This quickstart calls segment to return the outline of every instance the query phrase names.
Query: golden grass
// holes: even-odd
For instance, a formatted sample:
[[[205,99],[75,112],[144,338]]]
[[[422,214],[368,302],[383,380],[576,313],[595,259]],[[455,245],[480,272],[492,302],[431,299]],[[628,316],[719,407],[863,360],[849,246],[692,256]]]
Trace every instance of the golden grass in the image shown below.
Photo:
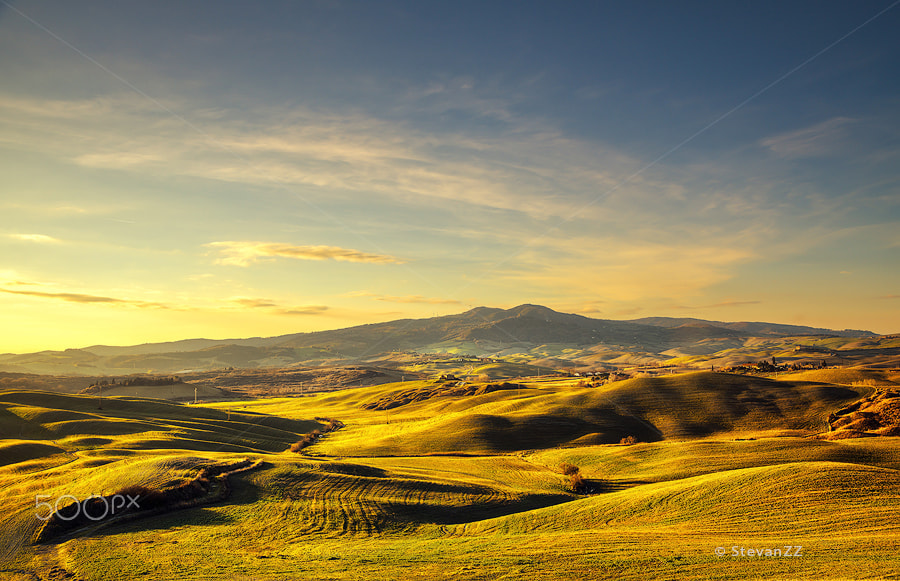
[[[17,464],[30,460],[63,453],[66,452],[61,448],[52,444],[44,442],[37,442],[26,440],[7,439],[0,441],[0,466],[4,465]]]
[[[900,385],[896,380],[895,374],[883,370],[860,368],[828,368],[830,369],[810,370],[781,374],[777,379],[788,381],[811,381],[842,385],[849,385],[873,387],[891,387]]]
[[[794,462],[777,465],[735,469],[640,486],[529,512],[459,526],[454,533],[470,535],[493,532],[512,533],[533,533],[543,531],[590,530],[600,528],[665,530],[690,528],[694,532],[712,535],[772,534],[822,537],[841,536],[847,533],[892,535],[900,533],[900,522],[895,520],[896,507],[900,501],[900,474],[897,470],[854,464],[826,462]]]
[[[858,578],[889,574],[896,565],[898,480],[897,470],[839,462],[790,462],[778,465],[736,469],[627,488],[617,492],[575,499],[547,491],[541,496],[518,495],[503,483],[508,474],[525,474],[512,480],[524,488],[547,481],[548,472],[519,457],[506,456],[491,458],[444,457],[392,458],[346,461],[313,459],[273,461],[271,468],[239,477],[231,503],[154,517],[143,523],[65,543],[65,568],[91,579],[136,578],[142,575],[170,578],[191,574],[200,578],[243,575],[258,579],[326,577],[334,579],[443,578],[565,579],[574,574],[588,578],[646,579],[646,575],[698,579],[725,577]],[[757,561],[715,557],[715,546],[805,546],[806,559]]]
[[[0,569],[30,571],[47,578],[53,565],[87,580],[153,578],[358,579],[793,578],[812,579],[889,577],[900,567],[900,438],[883,437],[833,442],[810,439],[828,414],[869,392],[865,386],[814,383],[809,379],[773,380],[707,373],[616,382],[599,388],[579,388],[574,380],[533,380],[525,388],[460,397],[440,396],[377,412],[362,406],[414,389],[430,390],[430,381],[389,384],[310,396],[189,406],[131,398],[114,399],[98,411],[95,400],[35,392],[0,392],[0,428],[12,439],[0,441],[0,452],[15,460],[0,468]],[[89,496],[131,486],[164,487],[188,477],[205,463],[234,460],[236,454],[264,462],[260,469],[232,477],[233,494],[226,502],[160,515],[79,534],[50,545],[30,548],[24,540],[40,523],[34,517],[34,494]],[[716,546],[779,546],[804,545],[805,559],[754,560],[716,557]],[[322,425],[311,418],[334,418],[347,424],[297,455],[276,446],[280,435]],[[559,465],[573,463],[600,494],[573,495]],[[637,435],[641,444],[617,445],[620,435]]]
[[[307,398],[256,401],[250,409],[296,417],[320,416],[341,419],[348,427],[322,440],[310,452],[349,456],[369,456],[447,453],[499,453],[557,446],[615,443],[631,435],[639,441],[696,438],[737,431],[790,430],[811,434],[825,430],[827,414],[860,397],[868,388],[770,380],[764,378],[703,372],[676,376],[626,380],[594,388],[579,387],[576,380],[525,381],[526,389],[506,390],[461,398],[436,397],[384,410],[361,409],[415,390],[425,391],[435,385],[424,381],[388,384]],[[222,410],[239,404],[210,404]]]

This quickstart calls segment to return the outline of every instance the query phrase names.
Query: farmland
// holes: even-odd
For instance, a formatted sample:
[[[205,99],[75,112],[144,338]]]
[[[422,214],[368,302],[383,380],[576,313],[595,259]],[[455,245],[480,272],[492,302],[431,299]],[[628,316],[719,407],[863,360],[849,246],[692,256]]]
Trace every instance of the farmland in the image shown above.
[[[798,375],[772,379],[706,372],[614,382],[590,388],[571,378],[534,378],[506,384],[481,383],[468,390],[437,380],[406,381],[296,397],[230,401],[193,405],[122,396],[105,399],[101,410],[93,396],[9,390],[0,394],[4,439],[1,471],[3,575],[7,578],[133,579],[143,577],[246,578],[415,579],[644,578],[652,576],[755,578],[765,574],[802,578],[884,577],[896,570],[900,528],[900,440],[878,435],[832,441],[821,438],[828,414],[897,385],[891,372],[846,371],[825,376]],[[81,499],[139,487],[145,491],[179,491],[215,467],[242,462],[253,466],[199,488],[194,497],[141,514],[61,530],[35,543],[44,524],[37,516],[35,497]],[[802,546],[802,556],[756,559],[731,555],[732,548],[769,548]],[[290,443],[324,426],[332,418],[342,424],[294,454]],[[587,487],[576,492],[560,468],[565,464],[576,466]]]

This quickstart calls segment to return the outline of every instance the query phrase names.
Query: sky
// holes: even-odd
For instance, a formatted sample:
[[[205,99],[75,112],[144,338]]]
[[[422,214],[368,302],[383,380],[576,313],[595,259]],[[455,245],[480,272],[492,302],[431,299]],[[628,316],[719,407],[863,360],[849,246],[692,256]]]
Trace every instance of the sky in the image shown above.
[[[596,318],[687,317],[726,321],[759,321],[900,333],[900,36],[900,1],[545,1],[96,1],[0,0],[0,353],[187,339],[269,336],[531,303]]]

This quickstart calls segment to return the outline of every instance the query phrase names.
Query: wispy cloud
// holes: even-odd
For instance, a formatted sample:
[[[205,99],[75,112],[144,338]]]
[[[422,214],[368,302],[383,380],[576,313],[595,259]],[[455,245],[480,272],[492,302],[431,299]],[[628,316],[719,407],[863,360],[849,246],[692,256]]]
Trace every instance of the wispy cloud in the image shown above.
[[[39,234],[9,234],[8,237],[24,241],[40,243],[61,243],[62,241],[56,238],[50,236]]]
[[[749,305],[761,304],[763,301],[754,300],[749,301],[725,301],[713,304],[692,306],[684,305],[678,305],[669,307],[669,308],[679,310],[702,310],[720,308],[727,308],[744,306]]]
[[[249,308],[269,308],[278,307],[277,303],[265,299],[243,298],[235,298],[231,301],[242,307]]]
[[[14,270],[5,269],[0,271],[0,285],[5,286],[49,286],[48,283],[28,280],[26,276]]]
[[[388,302],[412,304],[462,304],[461,300],[430,297],[426,297],[421,295],[411,295],[399,296],[379,294],[366,291],[354,291],[341,295],[345,297],[368,297],[376,300]]]
[[[285,306],[271,300],[259,298],[235,297],[229,301],[245,309],[259,309],[267,311],[272,314],[294,316],[299,316],[320,315],[330,310],[329,306],[321,305]]]
[[[116,298],[104,296],[76,293],[72,293],[62,292],[58,293],[18,290],[0,288],[0,292],[11,294],[58,300],[77,303],[88,304],[94,304],[101,303],[112,304],[142,308],[149,308],[168,309],[166,305],[159,303]]]
[[[707,244],[703,240],[662,243],[604,237],[591,238],[575,237],[547,242],[544,247],[532,249],[521,256],[521,260],[502,269],[496,275],[516,282],[518,291],[536,296],[552,295],[561,287],[566,288],[569,295],[587,301],[599,296],[611,302],[628,302],[656,298],[684,300],[715,284],[726,281],[733,276],[737,266],[756,257],[753,248],[742,248],[737,234],[735,239],[715,241],[717,245]]]
[[[325,305],[299,305],[283,304],[270,299],[249,297],[236,297],[222,301],[212,303],[207,300],[198,301],[189,297],[182,297],[185,302],[176,304],[146,301],[93,294],[70,292],[51,292],[31,290],[15,290],[11,288],[0,287],[0,292],[9,294],[88,305],[108,305],[118,307],[131,307],[141,309],[160,309],[187,312],[219,313],[236,310],[258,310],[270,315],[301,316],[323,315],[332,309]],[[8,280],[2,282],[6,287],[14,286],[48,286],[48,283]]]
[[[498,134],[442,130],[439,134],[416,127],[414,123],[380,119],[357,112],[312,111],[301,107],[258,110],[248,117],[245,111],[223,111],[213,121],[205,118],[202,110],[185,103],[170,106],[192,120],[191,128],[173,118],[163,118],[139,99],[126,96],[82,101],[26,100],[0,95],[0,120],[6,130],[0,140],[21,149],[38,151],[88,167],[158,174],[183,175],[230,182],[303,188],[307,191],[361,193],[421,204],[437,200],[526,213],[541,217],[571,214],[584,205],[579,195],[609,189],[639,167],[639,161],[598,143],[584,143],[538,121],[509,116],[502,99],[478,99],[462,84],[457,92],[470,116],[505,119]],[[665,182],[645,176],[640,187],[666,189]],[[414,100],[409,105],[423,112],[438,105],[431,100],[425,105]],[[440,104],[458,112],[460,104]]]
[[[761,304],[763,302],[755,299],[750,301],[727,301],[714,304],[709,306],[709,308],[730,307],[735,307],[749,305],[757,304]]]
[[[403,106],[430,118],[427,112],[464,112],[466,118],[497,121],[490,131],[480,130],[477,122],[460,128],[417,125],[414,120],[383,119],[354,110],[293,107],[260,107],[252,111],[220,109],[212,119],[202,107],[186,102],[165,104],[192,124],[161,114],[137,97],[120,96],[83,101],[30,101],[0,95],[0,119],[9,144],[19,149],[33,150],[83,166],[159,176],[179,176],[288,189],[319,209],[346,202],[401,204],[405,210],[447,208],[466,217],[455,226],[461,230],[500,215],[483,211],[500,210],[511,219],[490,229],[501,233],[517,227],[512,222],[527,217],[541,223],[527,235],[529,239],[546,232],[548,218],[575,218],[595,225],[685,222],[762,219],[761,212],[776,213],[772,203],[783,191],[770,192],[760,176],[742,190],[732,168],[713,163],[683,171],[662,163],[644,172],[644,161],[604,143],[571,137],[547,120],[513,115],[510,97],[478,97],[492,92],[473,89],[471,79],[447,79],[420,87],[409,87]],[[809,150],[854,120],[837,118],[806,130],[766,139],[766,146],[782,152]],[[239,258],[229,263],[247,264]],[[782,206],[777,215],[788,213]]]
[[[604,309],[608,308],[608,301],[596,299],[583,301],[574,305],[569,305],[563,306],[557,309],[566,312],[584,315],[585,316],[595,316],[603,313]]]
[[[329,310],[329,306],[319,305],[311,305],[311,306],[287,308],[278,310],[277,313],[279,314],[291,316],[301,316],[320,315]]]
[[[231,302],[249,309],[268,309],[279,306],[278,304],[266,299],[251,299],[238,297],[231,299]]]
[[[158,107],[144,99],[139,99],[127,93],[120,96],[112,96],[108,95],[89,99],[39,99],[18,97],[7,95],[0,98],[0,110],[5,110],[14,114],[21,123],[28,123],[31,117],[40,117],[54,119],[58,121],[83,121],[98,117],[119,115],[124,110],[154,114],[158,114]]]
[[[218,263],[245,267],[267,258],[290,258],[304,260],[331,260],[362,263],[391,264],[399,264],[404,262],[393,256],[363,252],[358,250],[329,246],[301,246],[281,243],[250,241],[220,241],[206,244],[205,246],[219,249],[224,256],[216,261]]]
[[[844,117],[836,117],[806,128],[773,136],[761,141],[761,145],[769,149],[781,157],[790,158],[800,158],[824,156],[836,153],[845,142],[848,137],[848,127],[857,120]]]
[[[77,164],[90,167],[101,167],[111,169],[126,169],[141,166],[146,166],[150,164],[163,162],[164,158],[154,153],[138,152],[111,152],[107,153],[99,153],[80,155],[73,159]]]
[[[74,216],[105,215],[123,210],[121,205],[106,203],[102,205],[95,204],[88,207],[62,202],[54,204],[48,204],[37,201],[30,200],[26,194],[22,194],[22,196],[9,201],[4,200],[0,201],[0,208],[14,210],[42,216]]]

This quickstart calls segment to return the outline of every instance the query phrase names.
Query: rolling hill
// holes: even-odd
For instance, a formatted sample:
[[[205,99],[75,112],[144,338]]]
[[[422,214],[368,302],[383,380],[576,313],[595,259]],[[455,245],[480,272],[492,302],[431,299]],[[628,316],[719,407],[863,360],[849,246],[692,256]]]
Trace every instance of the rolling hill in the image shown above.
[[[101,410],[96,397],[21,390],[0,391],[0,452],[5,463],[0,468],[0,578],[136,579],[140,578],[521,579],[617,578],[889,578],[897,568],[900,449],[894,436],[832,441],[811,438],[827,429],[830,415],[856,409],[893,385],[897,375],[868,370],[827,370],[772,379],[710,372],[624,380],[588,388],[576,378],[537,377],[509,383],[421,380],[389,383],[307,396],[188,405],[125,396],[105,399]],[[188,489],[212,468],[245,465],[253,468],[199,488],[203,496],[130,519],[86,523],[51,534],[35,516],[35,498],[83,498],[127,489],[170,496]],[[803,546],[804,559],[752,559],[731,557],[732,547],[770,547]],[[322,425],[325,417],[339,419],[346,427],[326,434],[297,454],[285,444]],[[575,493],[561,467],[576,466],[589,485],[588,493]],[[618,443],[623,435],[637,436],[638,444]]]
[[[340,456],[412,455],[442,453],[501,453],[559,446],[577,446],[617,443],[630,435],[643,442],[700,438],[726,433],[758,432],[815,434],[827,430],[827,415],[871,392],[871,388],[804,382],[793,382],[706,372],[621,381],[594,388],[578,387],[574,381],[532,382],[459,396],[445,395],[430,382],[409,382],[337,393],[317,399],[316,415],[340,418],[350,416],[367,420],[354,422],[316,447],[324,453]],[[285,401],[270,409],[291,417],[293,402]],[[372,405],[392,401],[401,405]]]

